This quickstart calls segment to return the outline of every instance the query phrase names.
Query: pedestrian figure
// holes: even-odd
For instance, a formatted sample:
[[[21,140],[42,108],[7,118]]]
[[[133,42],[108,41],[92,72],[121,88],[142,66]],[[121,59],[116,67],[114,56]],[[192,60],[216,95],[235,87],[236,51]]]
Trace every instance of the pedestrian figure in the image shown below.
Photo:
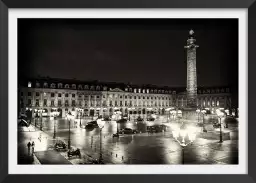
[[[38,139],[41,143],[41,132],[38,138]]]
[[[35,144],[33,140],[32,145],[32,156],[34,154],[34,150]]]
[[[31,143],[29,141],[27,145],[28,149],[28,155],[30,155],[30,151]]]

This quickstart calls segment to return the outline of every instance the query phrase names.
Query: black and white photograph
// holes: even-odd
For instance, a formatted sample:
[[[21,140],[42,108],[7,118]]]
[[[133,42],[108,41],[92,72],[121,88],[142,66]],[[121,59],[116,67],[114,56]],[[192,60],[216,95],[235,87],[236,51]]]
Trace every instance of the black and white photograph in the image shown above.
[[[239,165],[239,84],[239,20],[234,18],[99,18],[19,18],[17,22],[17,70],[18,76],[17,95],[17,165],[89,165],[93,166],[118,165]]]

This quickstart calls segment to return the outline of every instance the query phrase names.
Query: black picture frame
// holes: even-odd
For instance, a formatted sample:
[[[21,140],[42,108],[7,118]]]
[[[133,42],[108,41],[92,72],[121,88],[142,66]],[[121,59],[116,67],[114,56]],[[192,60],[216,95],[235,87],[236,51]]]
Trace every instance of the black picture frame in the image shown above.
[[[256,58],[254,53],[256,49],[256,5],[255,0],[216,0],[212,1],[198,0],[179,0],[175,1],[165,0],[145,0],[141,1],[133,0],[126,1],[108,0],[92,0],[88,1],[82,0],[15,0],[1,0],[0,3],[0,65],[0,107],[0,182],[4,183],[23,182],[43,182],[54,183],[59,182],[63,183],[70,182],[83,182],[87,181],[100,182],[113,182],[113,183],[122,181],[137,182],[193,182],[216,182],[221,183],[227,182],[238,183],[243,182],[250,183],[255,182],[256,178],[254,171],[256,168],[256,150],[254,141],[256,138],[255,128],[256,124],[253,119],[253,115],[249,115],[249,111],[252,114],[254,108],[253,104],[256,104],[256,98],[252,96],[256,90],[253,79],[255,75]],[[248,175],[18,175],[8,174],[8,100],[8,12],[10,8],[246,8],[248,11],[248,63],[244,63],[248,65],[248,99],[249,97],[247,110],[248,114]]]

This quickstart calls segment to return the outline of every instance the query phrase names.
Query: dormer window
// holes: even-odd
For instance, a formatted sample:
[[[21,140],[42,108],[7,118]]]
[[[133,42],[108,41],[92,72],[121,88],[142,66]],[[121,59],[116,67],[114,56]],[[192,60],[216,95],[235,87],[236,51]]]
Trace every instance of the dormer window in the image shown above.
[[[105,85],[103,88],[104,91],[107,91],[107,87]]]
[[[31,82],[28,82],[28,87],[31,88],[32,84]]]
[[[97,85],[96,90],[100,90],[100,86],[98,86]]]
[[[149,93],[149,89],[147,89],[147,93]]]
[[[136,93],[136,89],[134,89],[134,93]]]
[[[65,88],[68,89],[69,87],[68,83],[67,85],[66,83]]]
[[[125,91],[128,91],[128,88],[125,88]]]
[[[155,88],[154,93],[157,93],[157,90]]]
[[[129,91],[132,92],[132,88],[129,88]]]
[[[53,82],[51,85],[51,88],[55,88],[56,86]]]
[[[141,89],[138,89],[138,93],[141,93]]]
[[[86,84],[84,87],[85,90],[88,90],[89,88],[88,84],[87,86]]]
[[[48,83],[45,82],[44,84],[44,88],[48,88]]]
[[[36,85],[37,89],[38,88],[40,87],[40,83],[37,82]]]
[[[72,89],[76,89],[76,85],[74,84],[72,84]]]
[[[82,85],[80,85],[79,84],[78,89],[82,90]]]
[[[58,83],[58,88],[62,88],[62,83]]]
[[[91,85],[90,90],[94,90],[94,86],[92,86]]]
[[[143,89],[143,93],[145,93],[145,89]]]

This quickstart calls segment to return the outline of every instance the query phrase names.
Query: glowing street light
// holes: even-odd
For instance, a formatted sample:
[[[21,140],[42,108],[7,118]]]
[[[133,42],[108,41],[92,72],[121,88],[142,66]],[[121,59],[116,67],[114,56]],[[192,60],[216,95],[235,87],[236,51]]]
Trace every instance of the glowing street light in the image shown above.
[[[43,124],[42,117],[42,113],[46,112],[45,111],[44,109],[40,109],[36,110],[40,113],[40,121],[41,119],[40,128],[41,132],[42,130],[42,124],[43,126],[42,122]]]
[[[53,112],[51,112],[52,116],[53,116],[54,124],[54,128],[53,139],[57,138],[56,137],[56,118],[59,114],[59,111],[58,113],[57,108],[53,108]]]
[[[177,111],[177,116],[179,120],[180,123],[180,119],[182,118],[182,111],[180,110]]]
[[[195,127],[191,126],[185,126],[184,124],[179,127],[175,128],[174,129],[172,132],[174,139],[179,143],[182,148],[182,164],[184,164],[184,151],[185,147],[192,143],[196,138],[196,135],[197,131]]]
[[[203,115],[203,125],[202,129],[203,127],[203,132],[207,132],[206,128],[205,130],[204,121],[204,115],[206,114],[206,110],[204,108],[201,112]]]
[[[197,109],[196,112],[198,115],[198,124],[199,122],[199,115],[201,111],[200,109]]]
[[[217,109],[216,111],[218,118],[219,116],[220,122],[220,126],[219,124],[220,128],[220,138],[219,142],[222,143],[223,142],[222,137],[222,125],[221,120],[223,116],[224,118],[224,114],[221,110]]]
[[[174,109],[170,111],[171,116],[172,115],[174,121],[175,117],[174,119],[176,112]]]
[[[79,112],[80,122],[80,129],[82,125],[81,123],[81,120],[83,109],[81,108],[77,108],[78,114]]]
[[[227,118],[227,115],[229,115],[229,110],[227,109],[226,108],[225,113]],[[228,124],[226,119],[225,128],[228,128]]]
[[[105,121],[101,119],[97,119],[97,123],[100,129],[100,150],[99,163],[101,163],[103,159],[102,156],[102,129],[104,128],[105,122]]]
[[[70,124],[72,119],[74,119],[74,116],[70,114],[67,114],[66,118],[69,122],[69,131],[68,144],[68,149],[71,149],[71,142],[70,129]]]

